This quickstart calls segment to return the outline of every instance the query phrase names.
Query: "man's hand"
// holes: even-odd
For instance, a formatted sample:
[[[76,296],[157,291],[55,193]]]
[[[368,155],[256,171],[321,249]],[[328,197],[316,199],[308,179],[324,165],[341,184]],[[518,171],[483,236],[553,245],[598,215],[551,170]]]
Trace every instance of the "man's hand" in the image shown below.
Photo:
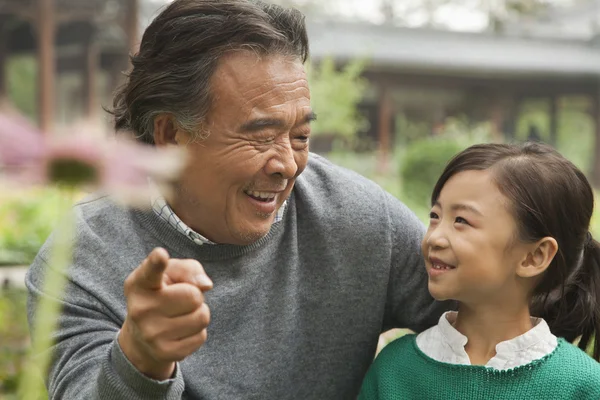
[[[153,379],[162,380],[171,378],[174,372],[175,362],[182,360],[202,346],[207,338],[207,329],[210,319],[210,311],[204,300],[203,292],[212,289],[212,281],[208,278],[199,262],[194,260],[170,259],[168,253],[163,248],[155,248],[149,255],[128,277],[125,281],[124,289],[127,300],[127,316],[118,337],[119,345],[130,362],[143,374]]]

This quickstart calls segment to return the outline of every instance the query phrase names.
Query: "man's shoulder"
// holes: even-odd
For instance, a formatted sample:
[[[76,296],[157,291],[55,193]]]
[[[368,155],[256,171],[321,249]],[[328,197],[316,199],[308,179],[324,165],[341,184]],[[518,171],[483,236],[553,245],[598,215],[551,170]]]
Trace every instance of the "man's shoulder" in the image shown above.
[[[309,158],[307,167],[300,177],[300,179],[312,185],[319,185],[326,189],[333,187],[330,185],[344,185],[348,188],[359,188],[365,190],[370,194],[374,193],[383,194],[382,188],[377,184],[371,180],[353,171],[335,164],[324,157],[311,152]]]
[[[378,216],[386,219],[388,224],[405,227],[410,226],[416,226],[419,231],[423,230],[422,224],[410,209],[398,199],[387,192],[378,184],[355,172],[337,165],[317,154],[311,153],[307,167],[297,180],[295,189],[296,197],[302,199],[309,198],[316,200],[309,203],[320,205],[330,215],[336,208],[346,216],[353,213],[364,221],[370,217]]]
[[[337,165],[317,154],[311,153],[307,167],[296,181],[296,194],[303,197],[316,199],[319,204],[326,205],[330,210],[336,206],[349,210],[363,211],[374,210],[385,210],[389,201],[400,203],[381,188],[378,184],[355,172]]]
[[[117,221],[122,222],[124,218],[128,218],[128,213],[127,208],[118,204],[108,195],[98,192],[89,194],[75,204],[73,208],[76,218],[78,224],[85,223],[99,223],[106,224],[112,221]]]

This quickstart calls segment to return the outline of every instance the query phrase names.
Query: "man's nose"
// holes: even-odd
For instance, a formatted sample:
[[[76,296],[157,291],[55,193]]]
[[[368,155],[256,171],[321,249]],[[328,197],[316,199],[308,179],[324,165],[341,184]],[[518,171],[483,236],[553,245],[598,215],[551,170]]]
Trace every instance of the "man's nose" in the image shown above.
[[[265,170],[268,175],[279,175],[285,179],[291,179],[295,177],[298,170],[298,166],[294,156],[294,151],[288,138],[287,139],[278,143],[274,149],[274,153],[268,161],[265,167]]]

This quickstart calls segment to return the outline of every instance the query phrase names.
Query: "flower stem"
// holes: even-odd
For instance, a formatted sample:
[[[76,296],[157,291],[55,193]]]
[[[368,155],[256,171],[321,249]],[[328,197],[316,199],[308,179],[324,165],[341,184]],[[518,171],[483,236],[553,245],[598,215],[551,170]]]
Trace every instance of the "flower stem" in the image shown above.
[[[49,262],[46,269],[42,294],[39,296],[32,329],[32,347],[25,363],[24,374],[20,380],[19,393],[19,398],[25,400],[38,400],[42,398],[46,398],[43,378],[47,376],[48,367],[52,356],[52,348],[61,310],[62,300],[67,281],[68,268],[72,261],[72,257],[75,221],[70,202],[65,202],[64,207],[66,211],[60,225],[56,230]]]

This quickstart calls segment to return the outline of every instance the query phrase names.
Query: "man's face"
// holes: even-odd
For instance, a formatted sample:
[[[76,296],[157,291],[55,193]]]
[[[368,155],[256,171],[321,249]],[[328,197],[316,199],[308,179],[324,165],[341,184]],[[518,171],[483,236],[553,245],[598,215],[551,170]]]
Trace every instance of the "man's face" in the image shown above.
[[[310,121],[315,118],[310,107],[310,94],[303,65],[298,59],[281,56],[265,56],[260,58],[252,52],[237,52],[223,56],[211,81],[212,107],[203,128],[209,133],[208,139],[187,143],[191,161],[181,180],[179,194],[173,205],[175,210],[190,227],[214,242],[243,245],[250,244],[268,233],[279,208],[290,194],[296,178],[305,168],[308,156],[308,141],[310,134]]]

